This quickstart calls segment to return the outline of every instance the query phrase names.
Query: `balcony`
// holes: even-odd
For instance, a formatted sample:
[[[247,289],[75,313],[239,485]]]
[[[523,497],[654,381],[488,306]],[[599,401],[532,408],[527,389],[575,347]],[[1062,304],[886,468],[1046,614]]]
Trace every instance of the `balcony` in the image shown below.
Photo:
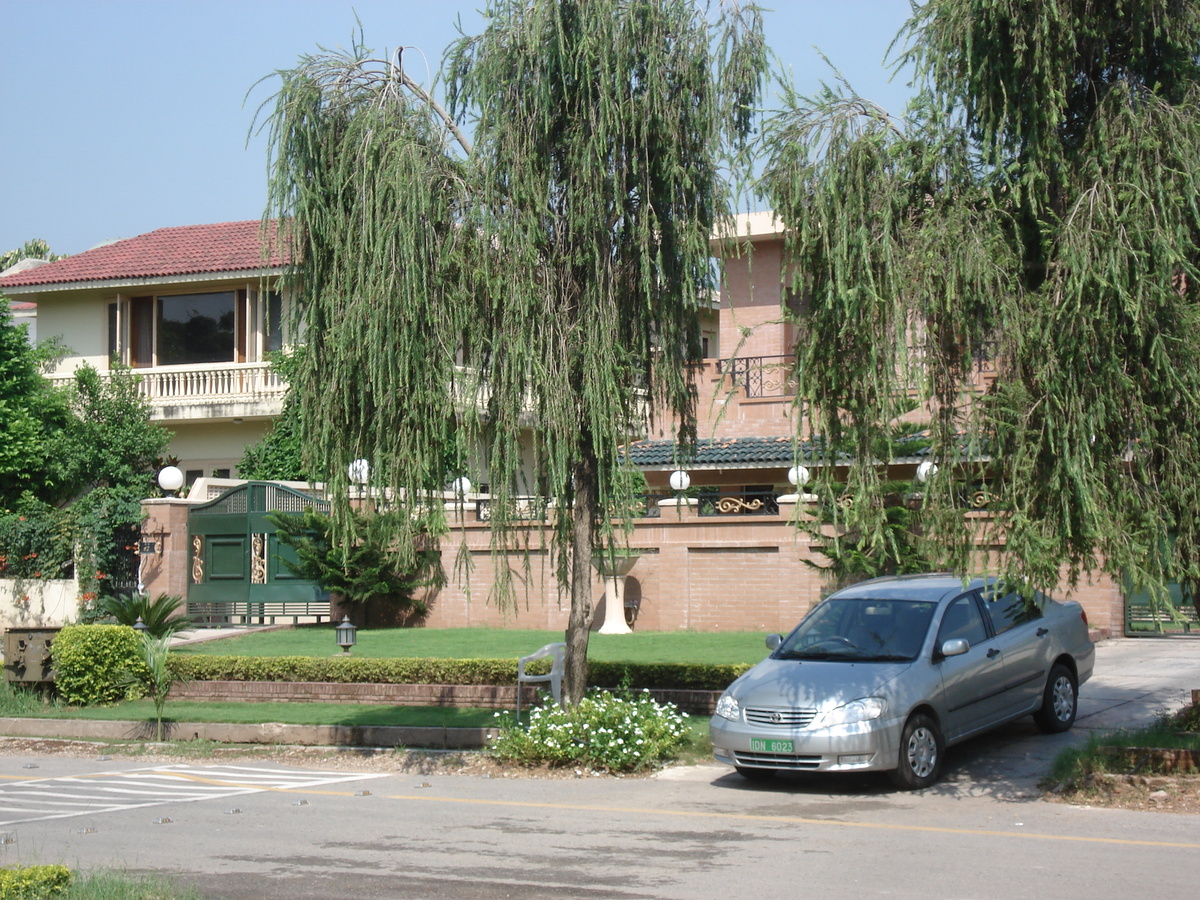
[[[287,385],[266,362],[244,364],[238,363],[209,364],[202,366],[176,366],[133,369],[140,380],[140,393],[149,402],[152,419],[162,421],[181,421],[197,419],[223,419],[271,417],[280,414]],[[49,375],[51,381],[57,385],[71,382],[72,374]]]
[[[790,355],[735,357],[719,361],[718,371],[728,378],[732,387],[743,387],[746,398],[778,398],[793,397],[796,392],[796,384],[793,375],[794,357]]]

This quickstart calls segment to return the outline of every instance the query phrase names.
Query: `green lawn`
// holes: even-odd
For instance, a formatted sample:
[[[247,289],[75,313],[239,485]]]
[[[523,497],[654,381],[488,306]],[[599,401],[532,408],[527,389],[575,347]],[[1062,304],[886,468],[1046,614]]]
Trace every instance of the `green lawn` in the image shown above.
[[[354,655],[366,658],[504,659],[528,655],[547,643],[564,640],[562,632],[473,628],[469,629],[428,629],[398,628],[359,631]],[[755,664],[767,655],[762,632],[697,633],[693,632],[636,632],[629,635],[592,634],[589,643],[589,659],[605,662]],[[331,624],[270,631],[255,631],[244,635],[178,647],[173,652],[184,653],[267,657],[286,656],[324,657],[338,652]]]

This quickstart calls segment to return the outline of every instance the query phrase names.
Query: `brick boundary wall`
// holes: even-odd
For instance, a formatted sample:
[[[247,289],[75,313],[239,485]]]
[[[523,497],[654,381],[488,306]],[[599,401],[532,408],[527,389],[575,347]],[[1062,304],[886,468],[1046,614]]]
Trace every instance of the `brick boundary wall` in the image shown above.
[[[221,702],[318,702],[383,704],[397,706],[425,706],[511,709],[515,707],[516,686],[384,684],[358,683],[208,681],[178,683],[172,690],[170,699]],[[652,690],[651,694],[660,702],[671,702],[688,713],[708,715],[713,712],[721,691],[681,690]],[[538,693],[534,687],[528,686],[522,692],[522,706],[536,704]]]
[[[706,517],[688,505],[663,507],[658,517],[636,520],[627,544],[640,555],[623,582],[634,630],[716,632],[726,631],[787,632],[831,589],[821,570],[808,564],[825,562],[820,543],[795,528],[792,518],[810,515],[805,504],[781,502],[779,515]],[[454,525],[441,544],[443,566],[450,580],[438,589],[428,589],[422,597],[432,610],[422,624],[430,628],[512,628],[560,631],[566,629],[571,601],[560,593],[546,533],[533,525],[516,541],[529,544],[529,555],[494,556],[490,525],[477,521],[473,504],[459,515],[449,512]],[[147,594],[168,593],[185,597],[190,573],[187,539],[187,501],[157,500],[143,503],[149,517],[143,527],[144,543],[154,543],[154,552],[143,557],[141,573]],[[1083,576],[1076,588],[1068,590],[1065,579],[1048,593],[1057,598],[1078,600],[1087,613],[1090,625],[1101,638],[1124,633],[1124,597],[1119,583],[1099,572]],[[499,567],[508,567],[518,584],[517,609],[500,609],[489,595]],[[604,582],[597,572],[593,581],[597,629],[607,617]],[[471,559],[469,583],[456,565],[461,555]],[[623,616],[626,610],[613,610],[612,615]]]

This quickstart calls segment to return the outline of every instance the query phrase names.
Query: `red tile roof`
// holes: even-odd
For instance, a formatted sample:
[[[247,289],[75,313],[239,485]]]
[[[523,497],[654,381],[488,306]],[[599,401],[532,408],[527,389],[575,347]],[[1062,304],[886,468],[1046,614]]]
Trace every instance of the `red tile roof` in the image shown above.
[[[48,264],[0,278],[0,292],[9,287],[106,281],[244,271],[280,267],[281,258],[277,248],[264,260],[262,255],[261,220],[245,221],[159,229],[140,236],[114,242]]]

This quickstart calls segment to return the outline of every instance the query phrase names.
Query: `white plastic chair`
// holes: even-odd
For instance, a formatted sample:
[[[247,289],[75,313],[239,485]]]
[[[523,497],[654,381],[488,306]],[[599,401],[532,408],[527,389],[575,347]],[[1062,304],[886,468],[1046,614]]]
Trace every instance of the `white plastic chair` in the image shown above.
[[[520,718],[522,685],[528,683],[549,683],[551,693],[555,701],[561,705],[561,687],[565,666],[565,641],[546,645],[530,655],[519,658],[518,663],[516,702],[516,717],[519,724]],[[550,673],[537,675],[526,673],[525,668],[528,663],[549,656],[553,658]]]

